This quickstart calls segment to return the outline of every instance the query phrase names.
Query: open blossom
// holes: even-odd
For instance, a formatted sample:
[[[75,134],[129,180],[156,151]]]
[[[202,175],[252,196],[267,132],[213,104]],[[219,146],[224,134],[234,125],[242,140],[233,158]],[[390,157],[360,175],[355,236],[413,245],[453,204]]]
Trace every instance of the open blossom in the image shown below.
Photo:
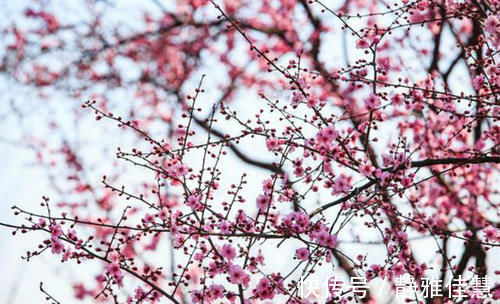
[[[230,282],[234,284],[241,284],[245,286],[247,288],[250,280],[250,276],[239,266],[234,264],[230,264],[228,273]]]
[[[498,18],[494,15],[492,14],[488,16],[484,22],[484,27],[485,31],[491,34],[492,34],[499,30],[499,28],[500,24]]]
[[[296,91],[293,92],[292,105],[294,106],[299,105],[297,104],[301,101],[302,97],[301,93]]]
[[[394,276],[398,277],[404,275],[405,273],[405,272],[404,268],[402,264],[397,264],[393,266],[391,270],[393,271]]]
[[[328,230],[324,229],[321,229],[320,231],[313,233],[312,234],[313,239],[317,242],[322,246],[333,248],[337,246],[337,240],[336,236],[332,235],[329,234]]]
[[[238,228],[246,232],[252,232],[254,228],[254,224],[253,222],[247,215],[243,210],[239,210],[237,215],[235,218],[235,223]]]
[[[146,223],[153,223],[155,218],[152,214],[146,213],[143,219],[143,221]]]
[[[488,227],[483,230],[486,241],[491,242],[499,242],[500,240],[500,234],[496,228],[491,226],[489,227]]]
[[[146,293],[142,288],[141,286],[140,286],[135,289],[135,293],[134,298],[137,300],[143,299],[145,297]]]
[[[398,106],[402,104],[403,104],[404,99],[402,95],[400,94],[394,94],[391,98],[391,100],[392,104]]]
[[[401,179],[401,185],[404,187],[409,187],[412,183],[412,178],[408,177],[407,177],[406,176]]]
[[[484,78],[482,75],[477,75],[479,76],[475,76],[473,80],[473,85],[476,90],[482,89],[481,88],[484,83],[485,83]]]
[[[309,230],[310,228],[310,220],[308,215],[303,212],[297,211],[299,212],[293,212],[286,216],[282,221],[282,226],[288,230],[292,232],[299,233],[303,233]]]
[[[213,302],[219,299],[224,297],[224,295],[225,289],[223,285],[217,284],[213,284],[201,290],[193,290],[191,293],[191,302],[194,303],[219,303],[217,302]]]
[[[411,11],[410,18],[410,22],[415,23],[417,23],[422,22],[428,18],[429,14],[429,10],[427,9],[423,9],[422,5],[421,7],[420,5],[420,9],[415,9]]]
[[[186,175],[189,172],[189,168],[184,164],[178,164],[174,166],[170,172],[174,177],[178,177]]]
[[[303,162],[302,159],[298,158],[297,158],[293,161],[294,169],[293,174],[297,177],[303,176],[305,172],[304,168],[302,166]]]
[[[75,298],[79,299],[80,300],[84,299],[87,296],[92,296],[92,294],[93,294],[91,290],[87,290],[83,284],[81,283],[77,283],[73,285],[73,290]]]
[[[389,172],[383,172],[380,177],[381,181],[381,185],[384,186],[390,185],[389,184],[392,178],[392,174]],[[408,182],[410,182],[409,179]]]
[[[388,154],[383,154],[382,157],[383,165],[389,167],[387,166],[391,166],[394,161],[394,159],[392,155]]]
[[[370,47],[370,45],[366,39],[361,38],[356,41],[356,48],[361,49],[365,49]]]
[[[236,256],[236,252],[234,248],[230,244],[226,244],[221,247],[220,252],[224,258],[225,258],[228,260],[233,260]]]
[[[203,200],[202,199],[201,195],[195,195],[193,194],[189,196],[186,202],[186,204],[196,211],[202,211],[204,207],[204,206],[201,200]]]
[[[224,296],[225,289],[223,285],[217,284],[211,284],[207,289],[207,293],[206,298],[208,301],[212,301],[223,298]]]
[[[269,151],[276,151],[280,149],[280,141],[279,139],[275,137],[271,137],[266,140],[266,146]]]
[[[54,240],[58,239],[62,234],[62,229],[60,225],[55,224],[51,224],[50,229],[51,235],[51,239]]]
[[[61,241],[57,239],[52,241],[51,250],[52,253],[55,254],[60,254],[64,248],[64,247]]]
[[[169,213],[169,212],[168,208],[164,207],[157,213],[157,214],[159,218],[163,221],[167,220]]]
[[[360,165],[359,169],[361,174],[362,174],[366,177],[370,177],[372,176],[373,168],[374,170],[373,166],[372,166],[368,164],[362,164],[364,165]]]
[[[221,263],[217,263],[213,261],[209,263],[208,270],[209,275],[214,276],[215,276],[223,272],[224,270]]]
[[[271,194],[273,190],[274,184],[272,179],[267,179],[263,181],[263,189],[266,194]]]
[[[306,248],[300,248],[296,250],[296,257],[300,260],[307,260],[309,256],[309,250]]]
[[[259,282],[254,290],[253,289],[253,294],[262,300],[269,299],[273,299],[276,293],[275,288],[271,283],[269,279],[265,277],[263,277]]]
[[[106,265],[106,270],[114,279],[117,285],[122,286],[123,274],[120,267],[119,263],[117,261],[113,261],[112,263]]]
[[[327,127],[319,130],[317,134],[316,135],[316,141],[319,146],[324,148],[329,149],[332,142],[333,141],[337,139],[339,135],[338,131],[335,130],[334,126],[329,126]]]
[[[200,290],[193,290],[191,293],[191,302],[194,303],[201,303],[203,301],[204,297],[203,292]]]
[[[352,187],[346,177],[342,175],[342,176],[339,177],[335,179],[333,186],[333,192],[334,194],[345,193],[349,191]]]
[[[370,265],[370,267],[371,268],[366,271],[366,276],[368,280],[372,279],[376,277],[382,277],[384,276],[386,272],[384,268],[381,266],[377,264],[374,264]]]
[[[271,199],[268,195],[262,194],[257,197],[257,207],[258,207],[260,211],[266,211],[270,205]]]
[[[231,222],[230,222],[226,220],[223,220],[219,222],[218,227],[220,229],[221,233],[227,234],[231,232],[232,226]]]
[[[381,104],[380,98],[376,95],[372,94],[370,94],[370,96],[366,99],[365,104],[367,108],[367,109],[372,110],[380,106]]]

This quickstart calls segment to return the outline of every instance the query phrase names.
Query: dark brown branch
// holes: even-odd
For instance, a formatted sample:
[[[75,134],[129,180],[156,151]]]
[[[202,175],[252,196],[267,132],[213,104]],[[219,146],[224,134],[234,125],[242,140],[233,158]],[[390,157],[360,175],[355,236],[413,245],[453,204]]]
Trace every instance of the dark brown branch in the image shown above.
[[[374,180],[372,180],[360,187],[356,188],[347,195],[343,197],[332,202],[326,204],[318,208],[309,214],[310,218],[321,212],[329,208],[343,203],[347,201],[355,196],[359,194],[363,191],[369,188],[375,184],[377,182]]]
[[[449,158],[433,159],[429,159],[411,162],[411,167],[422,167],[436,165],[461,164],[467,164],[490,163],[500,163],[500,156],[478,156],[480,157],[466,158]]]
[[[500,163],[500,156],[481,156],[483,157],[469,158],[455,158],[433,159],[429,159],[418,161],[411,162],[411,167],[423,167],[436,165],[459,164],[467,164],[490,163]],[[376,182],[375,180],[371,180],[360,187],[356,188],[347,195],[336,200],[332,202],[326,204],[318,208],[309,214],[311,217],[327,209],[345,202],[359,194],[363,191],[373,186]],[[385,170],[389,170],[387,167]]]
[[[46,298],[46,300],[49,300],[53,301],[54,304],[60,304],[60,302],[58,301],[51,295],[46,291],[43,288],[43,282],[40,282],[39,287],[40,291],[44,294],[45,294]]]
[[[434,39],[434,47],[433,51],[432,60],[428,70],[429,74],[436,70],[439,71],[438,64],[440,55],[439,50],[440,49],[442,32],[444,27],[444,22],[441,22],[439,30]],[[444,19],[446,14],[446,10],[444,6],[442,5],[441,5],[439,10],[440,18]]]

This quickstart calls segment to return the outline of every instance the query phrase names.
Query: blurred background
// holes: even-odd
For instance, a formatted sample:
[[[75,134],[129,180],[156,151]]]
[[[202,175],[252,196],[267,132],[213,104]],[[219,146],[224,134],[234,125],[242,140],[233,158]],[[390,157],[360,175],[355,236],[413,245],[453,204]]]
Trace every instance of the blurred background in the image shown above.
[[[125,185],[135,192],[147,192],[152,174],[115,159],[116,148],[147,147],[133,133],[117,128],[115,121],[97,121],[91,111],[80,108],[85,100],[96,100],[99,107],[126,117],[147,128],[153,136],[169,138],[179,132],[178,123],[183,122],[181,97],[193,93],[203,75],[205,92],[197,102],[200,109],[195,115],[202,121],[223,101],[245,118],[251,118],[264,106],[258,94],[264,92],[277,99],[289,100],[293,98],[285,81],[276,82],[277,75],[265,72],[265,64],[249,55],[247,42],[233,32],[227,33],[214,8],[204,1],[121,0],[117,1],[95,0],[56,1],[30,0],[7,1],[2,2],[0,46],[0,125],[3,131],[0,136],[1,177],[0,182],[0,222],[20,222],[11,213],[12,204],[27,210],[39,210],[42,196],[49,196],[54,207],[75,210],[89,216],[104,214],[114,219],[121,212],[122,200],[102,187],[101,180],[104,174],[115,184]],[[12,237],[9,231],[0,228],[0,254],[3,282],[0,286],[0,303],[42,303],[44,297],[38,290],[39,281],[63,303],[74,303],[75,286],[80,282],[93,281],[102,267],[97,263],[87,263],[85,267],[64,263],[51,254],[44,254],[27,263],[20,258],[44,238],[34,233]],[[266,15],[259,1],[224,1],[224,7],[240,20],[253,39],[270,48],[279,56],[279,62],[284,65],[305,49],[304,64],[313,66],[315,31],[308,23],[307,10],[293,1],[265,1],[274,13]],[[365,57],[364,51],[355,47],[356,38],[346,35],[339,20],[321,15],[320,19],[328,29],[321,36],[322,46],[315,54],[327,70],[332,72]],[[408,37],[403,31],[399,37],[406,39],[399,50],[388,57],[395,62],[404,62],[404,71],[394,71],[394,77],[404,72],[417,79],[425,74],[421,57],[413,51],[430,46],[432,30],[421,28]],[[379,239],[377,234],[363,228],[363,221],[355,219],[340,239],[344,250],[353,254],[366,254],[373,263],[383,260],[385,249],[379,244],[368,244]],[[243,172],[248,172],[248,187],[240,194],[252,202],[269,172],[230,153],[222,163],[227,170],[221,188],[237,182]],[[242,139],[238,146],[250,160],[268,163],[278,160],[267,154],[264,139]],[[433,238],[418,238],[411,242],[419,260],[431,265],[439,262]],[[465,65],[460,64],[449,76],[451,90],[473,91]],[[378,132],[380,140],[375,146],[381,150],[398,135],[396,119]],[[287,258],[293,258],[295,247],[283,247],[271,268],[286,267]],[[452,55],[458,53],[451,35],[444,33],[441,48],[451,50],[443,60],[444,65],[450,63]],[[319,191],[306,202],[311,210],[327,199],[329,191]],[[384,302],[398,302],[386,286],[373,289]],[[221,121],[214,126],[224,134],[238,129],[237,123]],[[170,264],[169,258],[142,252],[149,261]],[[345,101],[329,91],[321,97],[335,105]],[[451,240],[448,255],[460,254],[463,247]],[[200,123],[194,127],[199,132],[195,138],[201,142],[206,138],[204,126]],[[497,265],[498,249],[488,254],[488,264]],[[346,5],[343,1],[326,1],[329,7],[340,9]],[[190,159],[193,166],[200,162],[200,154],[191,154]],[[325,277],[331,270],[319,270],[316,277]],[[352,19],[352,27],[363,26],[363,21]],[[268,118],[277,120],[278,114],[265,112]],[[265,244],[262,250],[275,250],[272,244]],[[190,25],[174,27],[181,19]],[[353,7],[361,13],[369,8]],[[356,243],[363,234],[365,244]],[[169,252],[169,244],[162,244],[165,252]],[[293,40],[296,44],[286,45],[286,40]],[[340,122],[339,128],[347,126],[348,122]],[[341,113],[333,107],[327,111]],[[347,278],[343,272],[336,275]]]

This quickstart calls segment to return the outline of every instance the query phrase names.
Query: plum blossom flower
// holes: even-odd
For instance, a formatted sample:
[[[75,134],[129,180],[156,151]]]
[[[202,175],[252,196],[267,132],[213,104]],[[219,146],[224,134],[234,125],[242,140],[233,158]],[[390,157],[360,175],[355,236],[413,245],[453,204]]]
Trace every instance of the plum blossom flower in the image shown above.
[[[217,284],[213,284],[208,287],[208,291],[209,291],[211,297],[209,297],[213,300],[224,297],[224,293],[225,289],[223,285]]]
[[[366,276],[368,280],[370,280],[378,276],[382,278],[385,274],[385,269],[381,266],[378,264],[372,264],[368,270],[366,272]]]
[[[463,233],[463,237],[467,238],[471,238],[473,235],[472,231],[468,230],[465,230]]]
[[[79,299],[80,300],[84,299],[87,295],[91,296],[92,294],[92,292],[91,291],[86,289],[84,285],[81,283],[77,283],[73,285],[73,290],[75,298]]]
[[[257,207],[258,207],[260,211],[266,211],[270,205],[271,199],[268,195],[262,194],[257,197]]]
[[[494,290],[492,295],[493,299],[497,300],[500,299],[500,288],[496,288],[498,289]]]
[[[203,295],[202,291],[198,290],[193,290],[191,293],[191,299],[192,303],[201,303],[203,300]]]
[[[319,244],[319,245],[332,248],[336,247],[338,243],[336,236],[329,233],[329,227],[323,224],[319,224],[321,225],[315,229],[317,230],[312,231],[310,235],[310,238]]]
[[[345,193],[349,191],[352,187],[346,177],[342,175],[336,179],[335,180],[333,186],[333,192],[334,194]]]
[[[303,233],[309,230],[310,222],[309,217],[308,215],[304,213],[299,211],[300,212],[293,212],[291,213],[282,220],[282,225],[283,227],[296,233]]]
[[[405,271],[404,272],[404,268],[402,264],[397,264],[393,266],[392,269],[394,276],[398,277],[404,275]]]
[[[495,15],[491,14],[493,15],[489,15],[484,22],[484,27],[485,31],[491,34],[495,33],[499,28],[499,24],[500,24],[498,19]]]
[[[141,286],[140,286],[135,289],[135,293],[134,298],[138,300],[141,299],[143,299],[145,297],[146,293],[142,288]]]
[[[203,205],[201,201],[202,199],[201,195],[197,195],[194,194],[190,195],[186,202],[186,204],[196,211],[202,211],[204,206]]]
[[[334,126],[329,125],[331,126],[325,127],[327,128],[320,129],[316,135],[316,141],[319,146],[323,148],[328,149],[331,147],[331,143],[338,138],[339,134],[339,132],[335,130]]]
[[[45,219],[41,218],[40,218],[38,223],[38,227],[41,227],[42,228],[46,226],[46,222]]]
[[[113,277],[117,285],[121,286],[124,284],[122,283],[123,279],[123,274],[122,272],[119,264],[118,261],[113,261],[113,262],[107,265],[106,266],[105,268],[108,273]]]
[[[225,220],[223,220],[219,222],[218,227],[222,233],[227,234],[231,232],[232,225],[229,221]]]
[[[482,86],[485,83],[484,78],[482,75],[478,75],[474,77],[473,81],[473,85],[476,90],[479,90]]]
[[[238,212],[235,218],[236,226],[240,229],[246,232],[250,232],[253,231],[254,225],[253,221],[249,218],[243,210],[238,210]]]
[[[356,41],[356,48],[361,49],[365,49],[370,47],[370,45],[366,39],[361,38]]]
[[[309,250],[307,248],[303,247],[296,250],[296,256],[299,260],[303,260],[304,261],[308,259],[309,255]]]
[[[371,177],[372,176],[373,168],[374,170],[373,166],[372,166],[368,164],[364,164],[359,167],[360,173],[367,177]]]
[[[483,230],[483,231],[486,241],[491,242],[498,242],[500,239],[500,234],[499,234],[497,229],[491,226],[488,227]]]
[[[236,252],[234,248],[230,244],[226,244],[221,247],[220,251],[223,257],[227,259],[228,260],[233,260],[236,256]]]
[[[62,234],[62,230],[61,226],[54,223],[50,225],[51,239],[53,240],[57,240]]]
[[[403,96],[400,94],[395,94],[391,97],[391,101],[393,104],[394,105],[398,106],[402,104],[404,100],[403,101]]]
[[[294,169],[293,173],[296,177],[300,177],[304,175],[304,168],[301,166],[296,166]]]
[[[168,208],[164,207],[158,212],[158,216],[161,220],[166,221],[168,217],[169,212]]]
[[[335,235],[331,235],[327,238],[326,245],[326,246],[330,248],[334,248],[337,247],[338,243],[337,237]]]
[[[366,99],[365,104],[367,108],[367,109],[372,110],[380,106],[381,104],[380,98],[376,95],[372,94],[370,94],[370,96]]]
[[[270,194],[273,190],[274,185],[273,184],[273,180],[271,179],[267,179],[263,181],[263,189],[266,194]]]
[[[191,299],[192,303],[213,303],[215,299],[216,300],[220,298],[223,298],[224,296],[225,289],[223,285],[217,284],[213,284],[202,290],[193,290],[191,293]]]
[[[383,154],[382,157],[383,162],[384,166],[391,166],[394,161],[394,157],[393,159],[392,155],[388,154]]]
[[[302,96],[300,92],[294,91],[293,93],[292,104],[293,106],[297,106],[301,100],[302,98]]]
[[[213,261],[209,263],[208,269],[208,273],[212,276],[216,276],[218,274],[222,273],[223,271],[222,267],[220,265],[222,264],[217,263]]]
[[[269,299],[273,299],[276,293],[275,288],[271,283],[269,279],[265,277],[263,277],[259,282],[254,290],[253,289],[253,294],[262,300]]]
[[[144,216],[143,221],[146,223],[153,223],[154,221],[154,216],[151,214],[148,213]]]
[[[61,241],[57,239],[55,240],[53,240],[51,246],[51,252],[54,254],[60,254],[64,248],[64,247]]]
[[[391,180],[392,176],[392,174],[390,172],[383,172],[380,177],[381,181],[381,185],[384,186],[390,185],[389,184]]]
[[[280,149],[280,144],[281,144],[279,139],[275,137],[271,137],[266,140],[266,146],[269,151],[276,151]]]
[[[189,171],[189,168],[184,164],[179,164],[174,167],[172,172],[171,173],[173,176],[178,177],[186,175]]]
[[[239,266],[234,264],[230,264],[228,273],[229,275],[229,281],[234,284],[241,284],[245,286],[247,288],[250,280],[250,276]]]
[[[401,185],[406,188],[408,188],[412,183],[412,179],[409,177],[403,177],[401,180]]]

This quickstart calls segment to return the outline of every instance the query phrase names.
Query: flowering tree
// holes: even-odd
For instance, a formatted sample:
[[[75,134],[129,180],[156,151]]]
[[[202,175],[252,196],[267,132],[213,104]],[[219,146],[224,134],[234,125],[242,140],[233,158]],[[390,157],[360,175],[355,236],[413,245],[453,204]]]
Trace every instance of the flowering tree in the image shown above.
[[[133,16],[122,12],[108,1],[75,1],[68,8],[55,1],[27,1],[22,15],[4,27],[0,68],[3,79],[25,90],[11,111],[25,121],[37,115],[36,129],[23,130],[19,143],[34,149],[38,163],[46,168],[57,197],[43,197],[41,206],[28,210],[14,206],[13,211],[20,221],[0,224],[14,233],[36,233],[45,235],[41,244],[32,244],[23,259],[29,260],[46,252],[72,267],[94,263],[101,266],[93,281],[72,281],[75,299],[114,303],[373,303],[388,300],[368,283],[383,280],[389,288],[413,287],[399,299],[408,303],[492,303],[500,298],[500,284],[484,282],[499,273],[495,259],[499,247],[500,91],[500,1],[433,0],[381,1],[348,0],[344,1],[289,0],[233,1],[180,0],[135,2]],[[303,293],[301,282],[318,275],[335,284],[337,278],[350,280],[352,286],[329,285],[329,291]],[[47,300],[58,304],[57,292],[39,285]]]

